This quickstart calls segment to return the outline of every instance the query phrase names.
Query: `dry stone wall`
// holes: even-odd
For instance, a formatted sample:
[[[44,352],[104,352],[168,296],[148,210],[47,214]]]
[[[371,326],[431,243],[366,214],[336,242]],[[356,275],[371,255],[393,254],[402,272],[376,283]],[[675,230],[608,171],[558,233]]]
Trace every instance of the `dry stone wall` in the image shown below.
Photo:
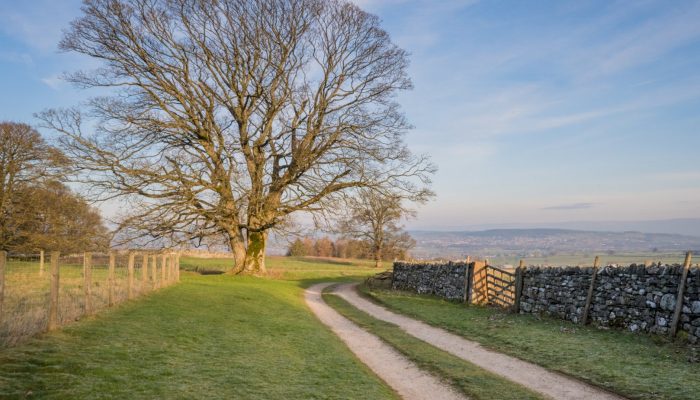
[[[654,264],[650,266],[632,264],[624,267],[608,266],[599,269],[596,276],[588,320],[598,326],[626,329],[630,331],[664,335],[670,332],[679,286],[683,270],[683,265]],[[519,310],[520,314],[531,314],[546,315],[578,323],[582,322],[588,292],[593,274],[593,268],[569,267],[527,267],[522,270],[522,285]],[[453,300],[465,300],[470,265],[462,262],[434,263],[415,263],[395,262],[393,268],[392,289],[403,290],[432,295]],[[700,343],[700,267],[692,267],[689,271],[684,292],[682,309],[678,329],[692,343]]]
[[[668,334],[676,305],[676,300],[683,269],[682,265],[667,265],[655,264],[650,267],[634,264],[626,267],[607,266],[599,269],[595,282],[589,317],[591,323],[606,327],[617,327],[636,332],[645,332],[657,334]],[[552,268],[528,267],[523,274],[523,288],[520,304],[520,313],[549,315],[574,322],[581,322],[593,271],[593,268],[566,267]],[[698,342],[700,337],[700,269],[696,267],[690,269],[684,294],[684,302],[678,331],[685,331],[691,344]]]
[[[431,294],[440,297],[452,300],[463,300],[465,296],[466,282],[466,276],[468,272],[468,264],[462,262],[434,263],[413,263],[395,262],[393,268],[392,289],[416,292],[420,294]]]

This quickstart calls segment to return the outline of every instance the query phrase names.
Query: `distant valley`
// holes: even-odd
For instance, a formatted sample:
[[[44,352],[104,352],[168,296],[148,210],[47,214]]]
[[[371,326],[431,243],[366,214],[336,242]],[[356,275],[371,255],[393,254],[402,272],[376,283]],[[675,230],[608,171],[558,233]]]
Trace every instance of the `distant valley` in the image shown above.
[[[541,256],[555,254],[575,254],[597,252],[604,254],[629,253],[678,252],[689,250],[700,250],[700,237],[687,235],[662,233],[592,231],[579,230],[539,228],[535,229],[494,229],[478,231],[409,231],[417,243],[411,254],[417,258],[461,258],[466,255],[483,256]]]

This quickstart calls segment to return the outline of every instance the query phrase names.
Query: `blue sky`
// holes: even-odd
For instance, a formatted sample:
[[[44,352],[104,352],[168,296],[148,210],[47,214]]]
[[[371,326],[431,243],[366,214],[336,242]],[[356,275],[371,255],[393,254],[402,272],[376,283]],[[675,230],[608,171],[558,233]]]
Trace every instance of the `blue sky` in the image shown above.
[[[408,133],[408,142],[416,152],[429,153],[440,168],[433,182],[438,198],[420,209],[419,217],[407,225],[412,228],[458,228],[484,224],[551,223],[566,221],[635,220],[700,217],[700,5],[699,1],[490,1],[356,0],[363,8],[380,16],[393,40],[412,54],[411,74],[416,89],[401,95],[400,101],[415,129]],[[56,44],[69,21],[79,14],[79,0],[17,2],[0,0],[0,119],[34,122],[32,114],[45,108],[77,104],[88,95],[60,81],[61,72],[94,66],[91,60],[57,51]]]

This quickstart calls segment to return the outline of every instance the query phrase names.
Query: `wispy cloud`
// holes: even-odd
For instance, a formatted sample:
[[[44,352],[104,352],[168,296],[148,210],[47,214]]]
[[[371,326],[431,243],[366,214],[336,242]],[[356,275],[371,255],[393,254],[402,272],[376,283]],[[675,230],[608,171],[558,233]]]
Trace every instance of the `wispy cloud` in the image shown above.
[[[57,75],[53,75],[53,76],[46,77],[41,79],[41,81],[52,89],[55,90],[60,90],[61,88],[65,83],[65,82],[61,77]]]

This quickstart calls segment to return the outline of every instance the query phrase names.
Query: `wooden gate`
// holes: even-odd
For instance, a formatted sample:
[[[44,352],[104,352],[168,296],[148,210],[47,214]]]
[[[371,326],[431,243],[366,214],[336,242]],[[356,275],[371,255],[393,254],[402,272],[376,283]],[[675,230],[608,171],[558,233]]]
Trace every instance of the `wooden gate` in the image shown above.
[[[503,308],[512,308],[515,303],[516,295],[516,276],[515,272],[510,272],[506,270],[492,266],[486,266],[488,304],[499,306]]]
[[[510,271],[489,265],[484,262],[477,261],[473,263],[473,274],[470,299],[473,304],[498,306],[504,308],[511,309],[515,306],[516,300],[516,295],[517,275],[515,271]]]

